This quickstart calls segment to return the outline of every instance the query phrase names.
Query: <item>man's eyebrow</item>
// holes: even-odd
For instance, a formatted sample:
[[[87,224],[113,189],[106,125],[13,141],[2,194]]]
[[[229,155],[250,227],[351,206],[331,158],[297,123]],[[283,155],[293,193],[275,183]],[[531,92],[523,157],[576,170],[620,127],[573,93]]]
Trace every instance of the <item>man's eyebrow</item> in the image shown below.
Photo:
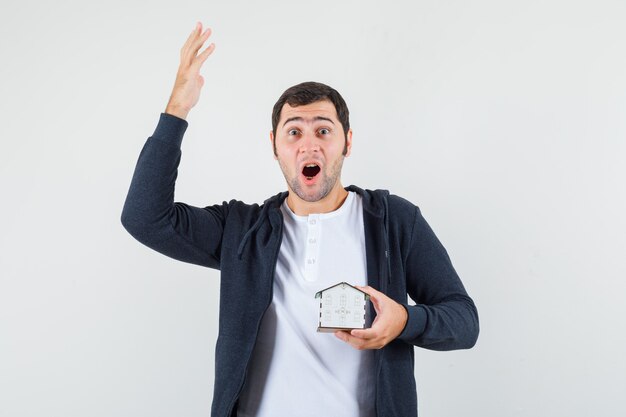
[[[303,118],[298,116],[299,117],[293,117],[289,118],[283,123],[283,127],[288,123],[292,121],[301,121],[305,120]],[[314,120],[312,121],[324,120],[329,122],[333,124],[334,126],[334,122],[329,118],[321,116],[317,116],[311,120]]]

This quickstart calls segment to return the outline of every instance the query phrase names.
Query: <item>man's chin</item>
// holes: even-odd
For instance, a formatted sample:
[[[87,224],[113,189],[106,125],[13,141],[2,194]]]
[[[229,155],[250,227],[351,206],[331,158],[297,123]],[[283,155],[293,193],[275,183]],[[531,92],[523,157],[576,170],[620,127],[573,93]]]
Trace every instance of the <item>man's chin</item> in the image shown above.
[[[295,192],[301,200],[312,203],[317,202],[321,200],[327,196],[328,194],[324,194],[320,192],[315,192],[307,193],[300,190],[295,191]]]
[[[317,202],[327,197],[330,192],[333,188],[324,189],[321,184],[317,184],[313,187],[300,184],[292,190],[301,200],[311,203]]]

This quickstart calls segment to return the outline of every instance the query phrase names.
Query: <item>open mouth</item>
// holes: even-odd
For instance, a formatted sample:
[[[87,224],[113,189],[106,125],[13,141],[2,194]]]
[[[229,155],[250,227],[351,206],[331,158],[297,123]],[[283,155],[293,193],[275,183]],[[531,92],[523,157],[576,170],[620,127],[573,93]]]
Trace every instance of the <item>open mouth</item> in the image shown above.
[[[312,163],[304,166],[302,173],[306,178],[310,180],[311,179],[317,175],[321,170],[321,168],[316,164]]]

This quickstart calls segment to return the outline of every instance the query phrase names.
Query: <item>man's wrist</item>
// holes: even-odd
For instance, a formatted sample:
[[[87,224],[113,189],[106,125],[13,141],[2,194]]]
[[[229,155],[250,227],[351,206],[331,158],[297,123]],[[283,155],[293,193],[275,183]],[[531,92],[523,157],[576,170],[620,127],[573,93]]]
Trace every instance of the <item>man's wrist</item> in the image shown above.
[[[408,314],[407,321],[404,328],[398,337],[400,339],[409,342],[413,341],[421,335],[425,330],[427,323],[427,314],[425,308],[421,305],[410,305],[404,303],[400,304],[404,307]]]
[[[172,104],[168,104],[165,110],[165,113],[178,117],[184,120],[187,118],[189,111],[179,106]]]
[[[408,310],[406,306],[400,303],[398,303],[398,304],[401,308],[404,314],[403,317],[403,323],[401,328],[396,337],[396,338],[400,336],[404,331],[408,322],[409,314]]]

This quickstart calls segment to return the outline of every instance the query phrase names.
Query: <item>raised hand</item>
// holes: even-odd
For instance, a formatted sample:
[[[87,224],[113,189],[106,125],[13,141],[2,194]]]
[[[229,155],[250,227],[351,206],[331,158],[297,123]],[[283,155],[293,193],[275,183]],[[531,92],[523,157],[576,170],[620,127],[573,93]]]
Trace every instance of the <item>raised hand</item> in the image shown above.
[[[202,33],[202,23],[198,22],[180,51],[180,63],[176,78],[174,87],[167,106],[165,112],[181,118],[185,120],[189,112],[196,104],[198,101],[201,89],[204,84],[204,79],[199,73],[201,66],[208,57],[215,49],[215,44],[212,43],[200,53],[198,52],[210,35],[212,30],[208,28]]]

